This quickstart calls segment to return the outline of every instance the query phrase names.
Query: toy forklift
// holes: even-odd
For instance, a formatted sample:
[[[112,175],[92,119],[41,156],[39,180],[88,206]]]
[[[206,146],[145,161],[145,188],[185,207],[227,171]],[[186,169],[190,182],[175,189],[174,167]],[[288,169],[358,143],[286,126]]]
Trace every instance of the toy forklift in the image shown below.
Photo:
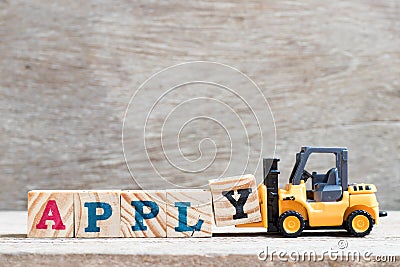
[[[380,211],[375,194],[377,190],[373,184],[348,184],[348,148],[327,148],[303,147],[300,152],[296,154],[296,161],[288,182],[283,190],[278,188],[278,159],[264,159],[263,163],[264,169],[264,184],[260,184],[258,188],[260,205],[262,216],[261,222],[238,225],[240,227],[263,227],[268,228],[268,232],[279,232],[288,237],[297,237],[306,229],[318,229],[345,228],[352,236],[363,237],[370,233],[374,224],[378,224],[378,218],[388,215],[385,211]],[[305,168],[309,156],[314,153],[327,153],[334,154],[336,161],[336,166],[328,170],[326,174],[320,174],[316,172],[309,173]],[[311,178],[311,190],[306,190],[306,181]]]

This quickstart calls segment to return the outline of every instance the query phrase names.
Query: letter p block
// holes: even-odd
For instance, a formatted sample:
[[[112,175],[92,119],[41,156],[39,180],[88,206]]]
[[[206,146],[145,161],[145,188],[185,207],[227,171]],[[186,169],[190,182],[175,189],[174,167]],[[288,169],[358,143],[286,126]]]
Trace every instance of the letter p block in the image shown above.
[[[127,191],[122,191],[121,196],[121,236],[126,237],[166,237],[166,191],[162,190],[131,190]]]
[[[110,191],[103,190],[99,191],[80,191],[74,194],[75,222],[75,237],[120,237],[119,227],[120,223],[120,191]]]

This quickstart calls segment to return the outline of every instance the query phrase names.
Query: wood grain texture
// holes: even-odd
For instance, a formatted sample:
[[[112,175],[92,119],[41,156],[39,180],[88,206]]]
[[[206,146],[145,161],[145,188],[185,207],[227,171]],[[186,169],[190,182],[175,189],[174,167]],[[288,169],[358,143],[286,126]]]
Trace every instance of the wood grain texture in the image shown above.
[[[0,185],[0,210],[26,210],[27,192],[33,189],[98,189],[166,189],[141,152],[141,144],[133,134],[126,137],[134,149],[131,159],[135,176],[141,183],[141,187],[133,182],[126,167],[121,147],[121,133],[123,114],[132,94],[150,76],[168,66],[194,60],[218,61],[235,67],[253,79],[267,98],[274,114],[277,134],[276,155],[280,157],[280,187],[287,182],[297,152],[302,145],[349,147],[349,179],[353,182],[369,182],[377,184],[379,201],[383,209],[400,210],[400,155],[400,2],[396,0],[282,1],[150,1],[60,0],[56,2],[47,0],[0,1],[0,115]],[[182,134],[181,147],[188,158],[195,159],[199,156],[198,145],[205,132],[222,148],[208,174],[194,179],[178,172],[167,163],[159,145],[159,134],[149,136],[150,158],[162,165],[163,175],[172,182],[189,187],[207,184],[207,179],[220,176],[229,160],[231,150],[225,146],[226,137],[219,127],[201,123]],[[246,145],[239,121],[227,119],[226,124],[241,152]],[[177,99],[168,98],[154,121],[152,132],[160,129],[165,117],[177,104]],[[165,129],[164,139],[175,151],[178,126]],[[257,160],[252,155],[248,173],[254,173],[259,182],[262,176],[261,166],[256,166]],[[235,170],[225,176],[241,174],[246,157],[234,161]],[[256,120],[245,120],[250,138],[258,132]],[[251,108],[266,112],[258,95],[242,95],[257,102]],[[132,122],[127,129],[132,133],[143,133],[143,124]],[[203,147],[202,154],[206,160],[213,156],[213,147]],[[161,83],[148,92],[150,98],[160,95]],[[235,109],[236,98],[225,97],[225,102]],[[213,116],[218,113],[204,105],[204,115]],[[262,149],[256,141],[251,150],[256,154]],[[139,109],[136,113],[145,116],[149,110]],[[229,113],[218,112],[224,118]],[[177,122],[184,114],[177,114]]]
[[[95,190],[91,191],[82,191],[74,193],[75,228],[75,237],[120,237],[120,191],[112,190]],[[100,228],[100,232],[86,232],[84,228],[88,227],[88,208],[83,205],[89,202],[102,202],[106,203],[110,205],[112,209],[112,214],[108,219],[104,220],[97,220],[96,226]],[[101,215],[105,211],[99,208],[96,211],[96,215]]]
[[[177,189],[175,190],[167,190],[167,237],[212,237],[212,210],[211,195],[208,190],[194,189]],[[187,208],[186,226],[195,226],[201,219],[203,222],[199,231],[191,231],[179,232],[174,229],[182,222],[179,217],[179,212],[176,206],[176,202],[189,202],[191,206]]]
[[[41,237],[74,237],[74,212],[73,208],[74,200],[74,193],[71,191],[53,190],[55,191],[41,190],[36,190],[28,192],[28,225],[27,236],[36,238]],[[55,222],[51,220],[46,221],[47,229],[37,229],[37,225],[40,221],[43,215],[49,200],[55,201],[58,211],[65,229],[61,230],[53,229]],[[48,215],[54,215],[55,210],[49,210]]]
[[[209,184],[212,195],[213,203],[214,219],[217,226],[227,226],[261,221],[261,215],[258,196],[258,192],[256,184],[256,178],[250,174],[248,175],[236,176],[210,180]],[[242,189],[251,189],[246,202],[242,209],[247,216],[246,218],[235,219],[236,209],[224,195],[223,192],[230,191],[234,192],[233,198],[237,201],[241,197],[237,192]]]
[[[161,191],[153,190],[146,191],[142,190],[130,190],[126,191],[121,191],[121,237],[166,237],[166,191],[164,190]],[[157,214],[154,214],[155,217],[150,219],[144,219],[143,223],[147,228],[147,230],[139,231],[133,231],[132,226],[137,224],[135,211],[136,213],[135,207],[130,203],[133,201],[151,201],[157,204],[158,208]],[[148,214],[152,211],[147,208],[143,210],[144,214]]]

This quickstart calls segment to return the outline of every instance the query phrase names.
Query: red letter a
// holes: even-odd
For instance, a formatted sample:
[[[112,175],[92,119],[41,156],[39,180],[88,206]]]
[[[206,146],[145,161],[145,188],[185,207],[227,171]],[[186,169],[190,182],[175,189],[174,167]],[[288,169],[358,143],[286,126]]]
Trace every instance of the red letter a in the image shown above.
[[[42,216],[39,223],[36,225],[36,229],[47,229],[46,221],[49,220],[55,221],[52,227],[53,230],[64,230],[67,228],[66,227],[63,223],[60,215],[58,207],[55,200],[49,200],[46,206]],[[51,216],[50,214],[51,211]]]

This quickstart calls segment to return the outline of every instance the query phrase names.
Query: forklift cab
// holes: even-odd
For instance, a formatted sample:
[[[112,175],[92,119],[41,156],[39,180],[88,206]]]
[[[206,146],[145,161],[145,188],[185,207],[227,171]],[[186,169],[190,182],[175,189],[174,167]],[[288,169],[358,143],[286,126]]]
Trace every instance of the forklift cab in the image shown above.
[[[311,178],[312,189],[307,191],[307,200],[311,202],[332,202],[341,200],[343,195],[343,191],[347,191],[348,185],[348,171],[347,166],[348,156],[348,152],[347,148],[326,148],[306,147],[302,147],[300,152],[296,154],[296,161],[289,180],[293,185],[297,185],[301,183],[301,181],[307,182],[307,180]],[[335,155],[335,167],[330,169],[325,173],[320,174],[316,172],[309,173],[305,168],[305,167],[310,155],[315,153],[327,153]]]

